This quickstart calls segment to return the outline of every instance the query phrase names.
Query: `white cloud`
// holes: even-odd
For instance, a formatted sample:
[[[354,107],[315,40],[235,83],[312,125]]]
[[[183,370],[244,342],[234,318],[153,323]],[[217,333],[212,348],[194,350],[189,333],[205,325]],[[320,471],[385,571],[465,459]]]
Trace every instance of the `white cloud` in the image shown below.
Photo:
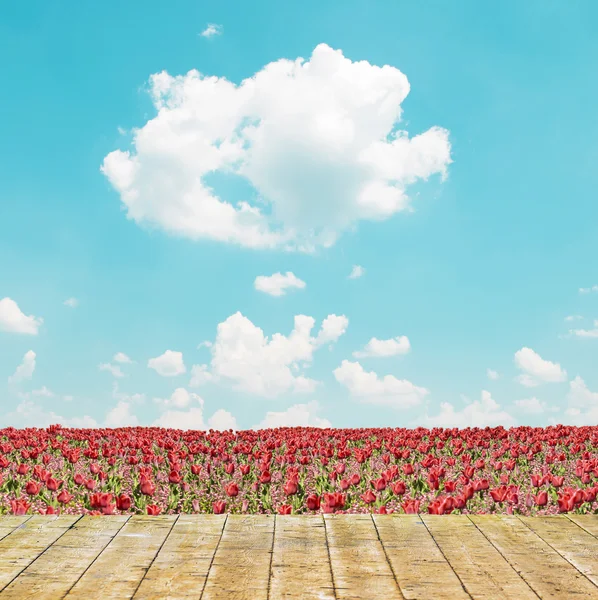
[[[109,428],[134,427],[139,425],[139,421],[136,415],[131,410],[131,403],[124,400],[120,400],[115,407],[112,408],[107,414],[105,418],[105,426]]]
[[[162,414],[159,418],[154,421],[153,426],[167,428],[186,430],[205,430],[205,425],[203,415],[203,411],[201,407],[193,407],[186,411],[174,410],[170,410]]]
[[[351,395],[359,398],[368,403],[384,405],[405,409],[419,405],[424,397],[430,392],[426,388],[416,386],[408,380],[400,380],[392,375],[387,375],[380,377],[373,371],[368,372],[364,370],[360,363],[343,360],[340,366],[333,371],[335,377],[338,382],[349,390]]]
[[[523,412],[530,414],[542,414],[546,412],[558,412],[560,409],[557,407],[550,406],[546,403],[539,400],[535,397],[531,397],[526,399],[516,400],[515,405]]]
[[[487,377],[491,380],[495,380],[499,379],[499,373],[496,371],[489,368],[487,370]]]
[[[437,415],[433,416],[426,415],[423,420],[419,419],[413,422],[413,426],[436,427],[451,428],[456,427],[460,428],[473,427],[483,428],[500,426],[509,427],[515,425],[515,419],[508,413],[502,410],[499,404],[494,400],[489,392],[484,390],[481,395],[481,400],[471,402],[460,411],[456,410],[452,404],[447,402],[441,403],[440,407],[440,411]]]
[[[581,320],[583,317],[579,315],[570,315],[565,317],[565,321],[568,322],[576,321],[577,320]]]
[[[315,400],[306,404],[297,404],[290,407],[286,411],[276,412],[269,411],[264,418],[254,429],[264,429],[282,427],[309,427],[330,428],[331,424],[328,420],[318,417],[319,405]]]
[[[202,342],[197,346],[197,349],[200,349],[204,347],[209,348],[211,348],[212,344],[212,342],[207,340]]]
[[[598,338],[598,327],[595,322],[595,329],[581,329],[569,330],[569,334],[576,337],[585,338]]]
[[[199,35],[203,37],[210,38],[219,35],[221,35],[223,31],[223,27],[220,25],[209,23],[205,29]]]
[[[124,377],[124,374],[121,369],[118,365],[113,365],[109,363],[101,363],[98,367],[100,371],[104,371],[109,372],[115,377],[120,378]]]
[[[593,392],[588,388],[586,382],[579,376],[577,376],[569,382],[569,391],[567,397],[567,408],[559,419],[560,423],[580,426],[587,425],[595,425],[598,421],[598,392]]]
[[[0,331],[33,335],[37,335],[39,328],[43,323],[43,319],[32,315],[26,316],[20,309],[16,302],[10,298],[6,297],[0,300]]]
[[[294,318],[294,328],[288,336],[276,333],[269,339],[261,329],[252,323],[248,318],[237,312],[218,325],[216,339],[211,348],[212,357],[210,375],[204,365],[197,365],[192,382],[198,383],[212,379],[216,381],[229,381],[236,389],[264,397],[274,397],[287,392],[306,393],[314,391],[317,382],[306,377],[300,370],[311,363],[314,351],[322,344],[335,342],[345,331],[348,323],[346,316],[329,315],[323,322],[320,330],[315,338],[310,334],[316,322],[312,317],[299,315]]]
[[[154,402],[165,408],[187,408],[192,402],[196,402],[201,406],[203,406],[203,400],[198,394],[190,393],[184,388],[177,388],[172,394],[170,398],[166,399],[154,398]]]
[[[410,351],[411,347],[409,339],[405,336],[399,336],[386,340],[380,340],[374,337],[367,343],[363,351],[359,351],[353,352],[353,356],[357,358],[374,357],[389,357],[408,353]]]
[[[588,294],[594,292],[594,293],[598,293],[598,285],[593,285],[593,286],[586,288],[579,288],[579,293],[582,294]]]
[[[112,359],[116,362],[123,364],[131,364],[133,361],[125,354],[121,352],[117,352]]]
[[[35,427],[44,428],[54,424],[60,424],[65,427],[82,428],[91,428],[98,427],[96,420],[89,416],[75,417],[67,418],[45,408],[35,403],[27,399],[18,404],[15,411],[4,413],[0,419],[6,426],[21,427]]]
[[[256,248],[279,247],[311,251],[316,247],[332,245],[340,233],[362,220],[382,220],[409,208],[410,201],[406,189],[412,184],[437,174],[444,178],[451,160],[448,131],[437,126],[411,138],[398,128],[402,113],[401,104],[410,91],[408,79],[397,68],[353,61],[322,43],[315,48],[309,61],[281,59],[269,64],[237,86],[224,78],[205,76],[195,70],[175,77],[163,71],[150,76],[149,89],[157,114],[134,133],[131,150],[115,150],[105,157],[101,170],[117,190],[130,220],[191,239],[205,238]],[[220,196],[207,179],[213,173],[242,178],[252,186],[258,201],[252,204]]]
[[[46,397],[50,398],[55,396],[55,394],[45,386],[42,386],[42,388],[35,390],[31,391],[31,395],[35,397]]]
[[[215,379],[209,369],[209,366],[205,364],[200,365],[193,365],[191,369],[191,374],[192,376],[189,385],[191,387],[199,387],[212,380]]]
[[[276,297],[283,296],[288,289],[302,289],[306,286],[305,282],[295,276],[292,272],[287,272],[285,275],[279,272],[269,276],[257,276],[254,282],[254,286],[256,290],[263,292]]]
[[[17,367],[14,374],[8,378],[9,384],[18,384],[27,379],[31,379],[36,366],[36,353],[30,349],[29,351],[25,353],[22,363]]]
[[[534,387],[542,383],[552,382],[552,383],[565,381],[567,376],[566,371],[561,368],[560,364],[551,362],[543,359],[535,352],[531,348],[524,347],[516,352],[514,357],[516,366],[524,372],[516,379],[523,385],[527,387]]]
[[[64,301],[64,305],[69,307],[71,308],[75,308],[78,306],[79,302],[77,298],[71,297]]]
[[[362,266],[358,265],[354,265],[351,272],[348,277],[350,279],[354,279],[359,278],[365,274],[365,270]]]
[[[164,377],[173,377],[186,373],[186,368],[183,361],[183,354],[180,352],[168,350],[160,356],[153,358],[148,361],[148,368],[154,369],[158,374]]]
[[[229,412],[223,409],[218,409],[208,420],[208,428],[221,431],[231,429],[235,431],[238,429],[237,423],[235,417]]]

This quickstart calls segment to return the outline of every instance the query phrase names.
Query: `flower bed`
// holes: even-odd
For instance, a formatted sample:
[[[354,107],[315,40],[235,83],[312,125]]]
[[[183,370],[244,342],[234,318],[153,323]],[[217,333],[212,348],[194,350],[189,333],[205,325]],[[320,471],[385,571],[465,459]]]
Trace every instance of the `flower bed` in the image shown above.
[[[65,429],[57,425],[44,429],[0,429],[0,513],[22,514],[83,513],[89,514],[242,513],[308,514],[313,513],[463,513],[552,514],[560,512],[598,513],[598,427],[499,428],[473,429],[342,429],[284,428],[258,431],[224,432],[183,431],[152,428],[94,429]]]

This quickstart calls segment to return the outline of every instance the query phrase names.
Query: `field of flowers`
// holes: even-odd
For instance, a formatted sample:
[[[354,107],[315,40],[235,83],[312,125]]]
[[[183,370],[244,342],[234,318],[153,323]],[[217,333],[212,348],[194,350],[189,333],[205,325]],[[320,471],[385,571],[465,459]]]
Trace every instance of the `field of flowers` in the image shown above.
[[[148,428],[98,429],[65,429],[57,425],[44,429],[0,429],[0,514],[63,513],[111,514],[218,513],[411,513],[424,512],[434,514],[467,513],[550,514],[561,512],[598,513],[598,427],[499,428],[473,429],[339,429],[285,428],[256,431],[184,431]]]

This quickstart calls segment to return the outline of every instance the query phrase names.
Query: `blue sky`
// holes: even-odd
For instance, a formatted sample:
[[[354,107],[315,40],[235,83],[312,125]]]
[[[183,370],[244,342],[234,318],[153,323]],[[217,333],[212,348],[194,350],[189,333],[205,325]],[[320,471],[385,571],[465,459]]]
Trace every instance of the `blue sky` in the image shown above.
[[[507,1],[498,4],[427,2],[236,3],[107,1],[101,4],[35,1],[0,7],[0,54],[6,93],[0,95],[0,381],[3,425],[150,425],[247,428],[262,425],[375,426],[598,423],[598,203],[598,121],[595,116],[597,40],[591,29],[598,12],[595,2]],[[288,276],[295,287],[281,288],[275,273]],[[360,277],[348,277],[356,264],[364,269]]]

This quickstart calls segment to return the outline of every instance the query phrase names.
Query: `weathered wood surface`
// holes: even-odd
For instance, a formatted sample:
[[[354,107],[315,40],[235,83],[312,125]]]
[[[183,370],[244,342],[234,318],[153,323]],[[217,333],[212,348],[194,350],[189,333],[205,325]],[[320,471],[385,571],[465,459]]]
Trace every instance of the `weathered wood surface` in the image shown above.
[[[0,598],[103,598],[233,600],[429,599],[540,599],[598,599],[598,515],[574,515],[530,518],[513,516],[347,515],[285,516],[246,515],[114,516],[108,517],[39,516],[0,517]]]

